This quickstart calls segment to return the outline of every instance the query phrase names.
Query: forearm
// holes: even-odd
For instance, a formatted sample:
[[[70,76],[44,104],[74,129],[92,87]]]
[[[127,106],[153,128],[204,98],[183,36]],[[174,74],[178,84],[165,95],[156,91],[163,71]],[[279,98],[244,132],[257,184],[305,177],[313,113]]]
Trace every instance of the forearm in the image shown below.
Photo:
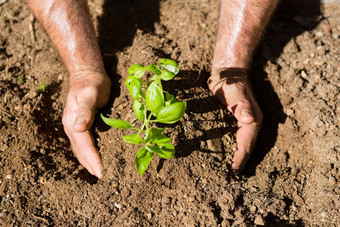
[[[100,52],[95,35],[94,29],[89,14],[86,0],[26,0],[29,7],[45,29],[57,50],[71,77],[75,77],[87,72],[97,72],[105,74],[105,72]]]
[[[214,56],[212,70],[213,72],[222,68],[239,68],[246,69],[249,67],[253,53],[261,37],[262,33],[272,14],[277,4],[278,0],[222,0],[218,31]]]

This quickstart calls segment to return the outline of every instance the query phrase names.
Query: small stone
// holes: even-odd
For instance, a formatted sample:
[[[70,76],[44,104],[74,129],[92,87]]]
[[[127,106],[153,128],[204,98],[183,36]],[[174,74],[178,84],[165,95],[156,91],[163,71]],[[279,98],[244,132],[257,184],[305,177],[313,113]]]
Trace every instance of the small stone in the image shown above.
[[[306,79],[308,77],[307,73],[303,70],[302,72],[301,70],[301,76]]]
[[[326,52],[325,48],[323,47],[325,46],[318,46],[316,49],[316,53],[319,55],[324,55]]]
[[[43,156],[44,155],[46,154],[46,150],[42,148],[41,147],[40,152]]]
[[[6,124],[10,124],[11,122],[10,118],[8,116],[4,116],[3,119],[3,120]]]
[[[335,185],[336,183],[336,179],[332,176],[330,176],[329,179],[329,184],[331,185]]]
[[[320,214],[323,219],[327,217],[327,212],[323,211],[325,212],[323,212]]]
[[[253,206],[251,206],[249,210],[251,210],[249,211],[253,213],[256,212],[257,208],[254,204]]]
[[[257,215],[254,221],[254,224],[262,226],[266,224],[265,223],[263,217],[261,215]]]
[[[114,205],[117,209],[121,209],[121,204],[117,202],[115,202]]]
[[[287,109],[286,113],[289,117],[290,116],[294,113],[294,110],[292,109]]]
[[[63,77],[64,79],[63,74],[59,74],[58,77],[58,82],[59,82],[63,81]]]
[[[147,216],[148,219],[151,219],[153,215],[151,214],[153,213],[148,213]]]

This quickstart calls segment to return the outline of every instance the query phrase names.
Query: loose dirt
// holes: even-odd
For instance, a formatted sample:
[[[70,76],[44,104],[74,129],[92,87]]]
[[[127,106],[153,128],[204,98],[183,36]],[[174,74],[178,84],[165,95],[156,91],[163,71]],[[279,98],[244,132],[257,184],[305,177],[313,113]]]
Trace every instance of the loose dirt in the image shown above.
[[[151,64],[163,57],[172,58],[180,64],[181,72],[175,80],[164,85],[166,89],[189,104],[183,120],[165,130],[175,142],[178,157],[170,160],[156,158],[143,176],[139,176],[134,166],[134,157],[139,147],[125,144],[120,137],[127,132],[108,128],[98,117],[94,125],[93,131],[104,165],[104,177],[100,181],[90,175],[79,164],[73,154],[61,124],[62,111],[68,84],[66,71],[43,29],[21,0],[0,1],[0,226],[250,226],[254,225],[277,226],[337,226],[340,222],[339,213],[339,140],[340,38],[340,5],[309,4],[305,6],[297,5],[290,1],[283,1],[272,20],[255,55],[250,76],[254,92],[264,114],[264,122],[255,151],[242,175],[236,177],[229,169],[229,164],[236,146],[235,141],[236,122],[209,93],[206,84],[210,69],[218,21],[219,1],[203,0],[197,1],[161,0],[138,1],[134,0],[118,1],[100,0],[88,1],[107,70],[113,82],[113,95],[108,105],[100,111],[107,116],[137,123],[132,111],[132,100],[124,86],[128,66],[134,63]],[[41,94],[37,93],[37,85],[47,83],[47,91]]]

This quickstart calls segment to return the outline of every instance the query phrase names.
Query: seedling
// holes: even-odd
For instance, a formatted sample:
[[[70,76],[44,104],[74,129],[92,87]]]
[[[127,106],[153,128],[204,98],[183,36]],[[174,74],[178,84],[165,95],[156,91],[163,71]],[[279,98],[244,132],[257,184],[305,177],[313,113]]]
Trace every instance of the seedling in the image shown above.
[[[42,82],[41,84],[38,84],[37,89],[38,94],[39,94],[38,98],[35,103],[32,109],[31,110],[31,114],[34,111],[40,101],[41,101],[43,94],[44,93],[47,91],[47,86],[46,82]]]
[[[163,134],[164,128],[151,127],[149,123],[161,123],[172,124],[178,121],[183,117],[186,107],[186,102],[181,102],[168,92],[163,90],[162,81],[168,81],[174,78],[179,71],[177,63],[169,59],[161,59],[158,65],[151,64],[146,67],[140,64],[135,64],[129,67],[128,72],[129,74],[126,80],[125,84],[134,100],[133,109],[136,116],[143,124],[141,128],[136,128],[127,121],[107,118],[102,115],[100,116],[107,125],[120,129],[132,129],[137,131],[136,133],[123,136],[123,140],[127,143],[132,144],[141,144],[145,145],[136,153],[135,162],[138,173],[142,175],[145,171],[156,154],[163,158],[168,159],[175,157],[175,147],[171,144],[172,139]],[[146,74],[151,74],[151,83],[149,84],[141,78]]]
[[[37,89],[39,95],[41,95],[46,92],[47,86],[46,82],[42,82],[41,84],[38,84]]]

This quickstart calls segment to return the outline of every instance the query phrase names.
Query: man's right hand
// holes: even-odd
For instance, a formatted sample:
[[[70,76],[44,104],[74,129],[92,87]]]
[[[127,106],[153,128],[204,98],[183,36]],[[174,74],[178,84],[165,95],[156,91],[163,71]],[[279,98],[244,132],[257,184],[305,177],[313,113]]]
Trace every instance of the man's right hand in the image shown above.
[[[97,72],[82,72],[70,77],[70,85],[62,120],[64,127],[64,129],[71,142],[72,149],[79,161],[91,174],[97,176],[99,179],[102,175],[102,163],[90,131],[91,126],[93,123],[96,112],[99,108],[104,106],[108,102],[111,88],[111,82],[108,76]]]

